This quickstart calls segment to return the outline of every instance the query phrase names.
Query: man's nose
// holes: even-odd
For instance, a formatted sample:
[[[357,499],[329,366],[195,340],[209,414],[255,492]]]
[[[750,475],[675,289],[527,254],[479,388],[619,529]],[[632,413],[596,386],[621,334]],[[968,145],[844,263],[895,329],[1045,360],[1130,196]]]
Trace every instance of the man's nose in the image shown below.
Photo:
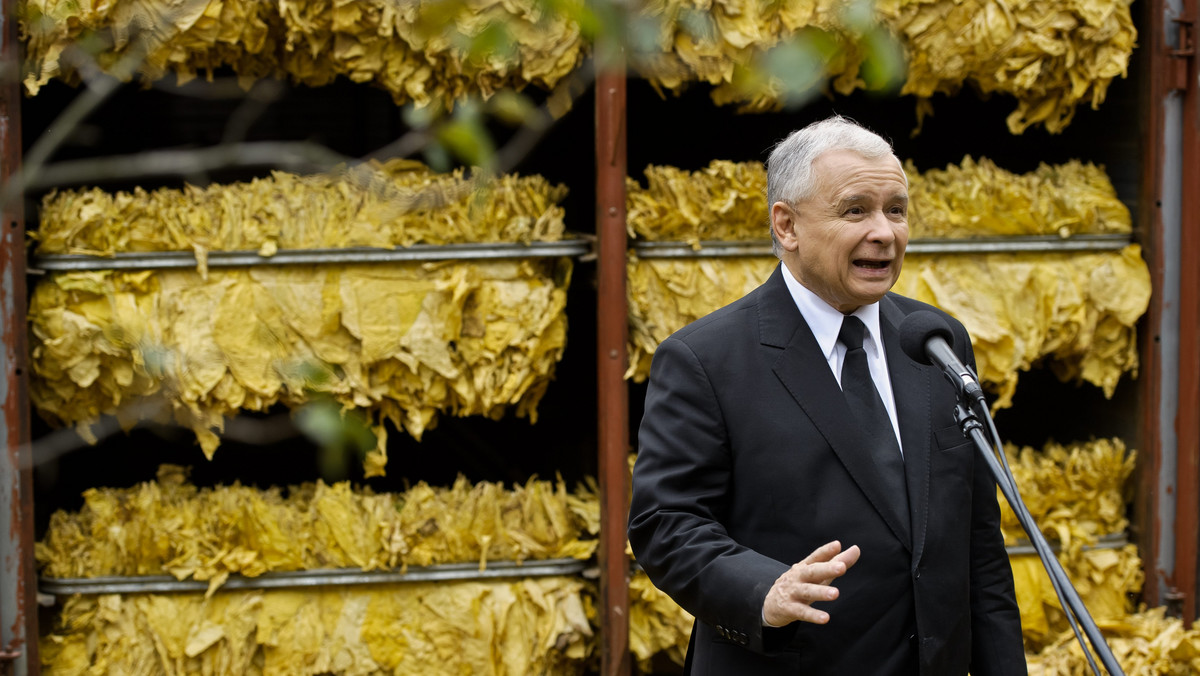
[[[896,238],[896,234],[893,222],[881,211],[875,211],[869,220],[870,228],[867,239],[872,242],[881,244],[886,246],[891,244]]]

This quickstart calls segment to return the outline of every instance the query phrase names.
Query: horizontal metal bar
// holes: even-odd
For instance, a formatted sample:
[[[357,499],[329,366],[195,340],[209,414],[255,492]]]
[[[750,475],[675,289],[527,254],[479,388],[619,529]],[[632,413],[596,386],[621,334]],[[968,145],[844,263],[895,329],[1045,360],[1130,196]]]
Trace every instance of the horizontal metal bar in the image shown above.
[[[1129,544],[1127,537],[1122,534],[1117,534],[1099,537],[1095,543],[1083,545],[1081,550],[1120,549]],[[1005,547],[1009,556],[1036,554],[1037,552],[1033,545],[1023,538],[1019,538],[1016,545]],[[1051,550],[1057,553],[1061,551],[1061,545],[1056,541],[1049,542]]]
[[[443,245],[420,245],[391,249],[363,247],[291,250],[280,250],[270,256],[263,256],[254,251],[208,251],[206,267],[215,268],[313,264],[323,265],[334,264],[496,259],[583,256],[592,253],[593,245],[591,237],[574,237],[560,242],[506,243],[474,243]],[[198,262],[195,253],[184,251],[115,253],[112,257],[60,254],[39,255],[33,258],[29,265],[34,270],[51,271],[127,270],[197,268]]]
[[[927,238],[910,240],[905,253],[912,254],[950,254],[1105,251],[1121,250],[1132,241],[1131,235],[1124,234],[1078,235],[1067,238],[1052,236],[1030,236],[959,238]],[[701,241],[698,249],[686,242],[635,242],[631,247],[639,258],[692,258],[758,256],[772,256],[771,244],[766,240],[756,241]]]
[[[363,571],[359,569],[332,569],[267,573],[256,577],[232,575],[220,586],[222,590],[309,588],[354,585],[452,581],[474,581],[494,579],[578,575],[586,569],[587,562],[575,558],[520,562],[489,562],[482,571],[478,563],[446,564],[423,567],[409,567],[406,572],[394,571]],[[39,592],[54,595],[205,592],[209,585],[207,581],[190,579],[180,580],[168,575],[154,576],[76,578],[39,578]]]

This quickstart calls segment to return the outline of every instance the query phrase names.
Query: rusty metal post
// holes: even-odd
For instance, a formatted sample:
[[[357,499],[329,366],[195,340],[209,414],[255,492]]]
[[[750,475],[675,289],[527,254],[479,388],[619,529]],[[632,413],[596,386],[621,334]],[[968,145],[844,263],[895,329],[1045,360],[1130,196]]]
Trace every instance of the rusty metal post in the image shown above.
[[[4,447],[0,457],[0,669],[22,676],[39,671],[37,648],[37,613],[33,541],[32,465],[30,461],[26,331],[25,239],[22,200],[16,197],[3,204],[0,225],[0,332],[3,341],[0,350],[0,440]],[[18,76],[19,52],[15,16],[16,0],[3,0],[0,4],[0,63],[5,64],[5,78],[0,86],[0,180],[5,184],[18,172],[21,160],[20,94]]]
[[[621,676],[631,673],[629,645],[629,563],[625,552],[630,486],[628,467],[629,441],[628,387],[624,378],[627,363],[626,238],[625,178],[626,174],[626,84],[623,60],[614,53],[597,54],[596,104],[596,226],[598,253],[597,350],[598,408],[598,463],[601,498],[600,570],[601,672],[604,676]]]
[[[1197,561],[1200,554],[1200,414],[1200,122],[1198,70],[1196,65],[1195,25],[1197,17],[1197,0],[1185,0],[1181,14],[1172,19],[1178,42],[1168,53],[1170,69],[1177,74],[1173,86],[1182,97],[1180,197],[1180,253],[1182,258],[1180,286],[1180,392],[1177,425],[1179,443],[1177,463],[1177,488],[1175,518],[1175,587],[1182,601],[1182,616],[1188,628],[1197,617]]]

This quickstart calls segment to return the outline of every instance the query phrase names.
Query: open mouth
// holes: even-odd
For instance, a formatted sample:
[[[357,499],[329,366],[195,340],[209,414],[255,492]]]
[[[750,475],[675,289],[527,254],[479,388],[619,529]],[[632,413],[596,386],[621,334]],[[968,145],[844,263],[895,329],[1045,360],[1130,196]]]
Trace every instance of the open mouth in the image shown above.
[[[880,260],[858,259],[854,261],[854,265],[859,267],[871,269],[886,269],[890,264],[890,260]]]

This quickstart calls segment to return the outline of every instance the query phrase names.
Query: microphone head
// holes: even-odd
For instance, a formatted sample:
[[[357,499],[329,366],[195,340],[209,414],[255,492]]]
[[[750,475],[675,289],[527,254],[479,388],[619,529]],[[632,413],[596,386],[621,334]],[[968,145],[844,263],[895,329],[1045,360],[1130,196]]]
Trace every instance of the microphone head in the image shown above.
[[[911,359],[921,364],[928,365],[932,363],[926,351],[926,344],[930,338],[939,337],[945,340],[947,344],[953,347],[953,335],[949,325],[939,314],[926,310],[920,310],[907,315],[900,324],[899,329],[901,350]]]

